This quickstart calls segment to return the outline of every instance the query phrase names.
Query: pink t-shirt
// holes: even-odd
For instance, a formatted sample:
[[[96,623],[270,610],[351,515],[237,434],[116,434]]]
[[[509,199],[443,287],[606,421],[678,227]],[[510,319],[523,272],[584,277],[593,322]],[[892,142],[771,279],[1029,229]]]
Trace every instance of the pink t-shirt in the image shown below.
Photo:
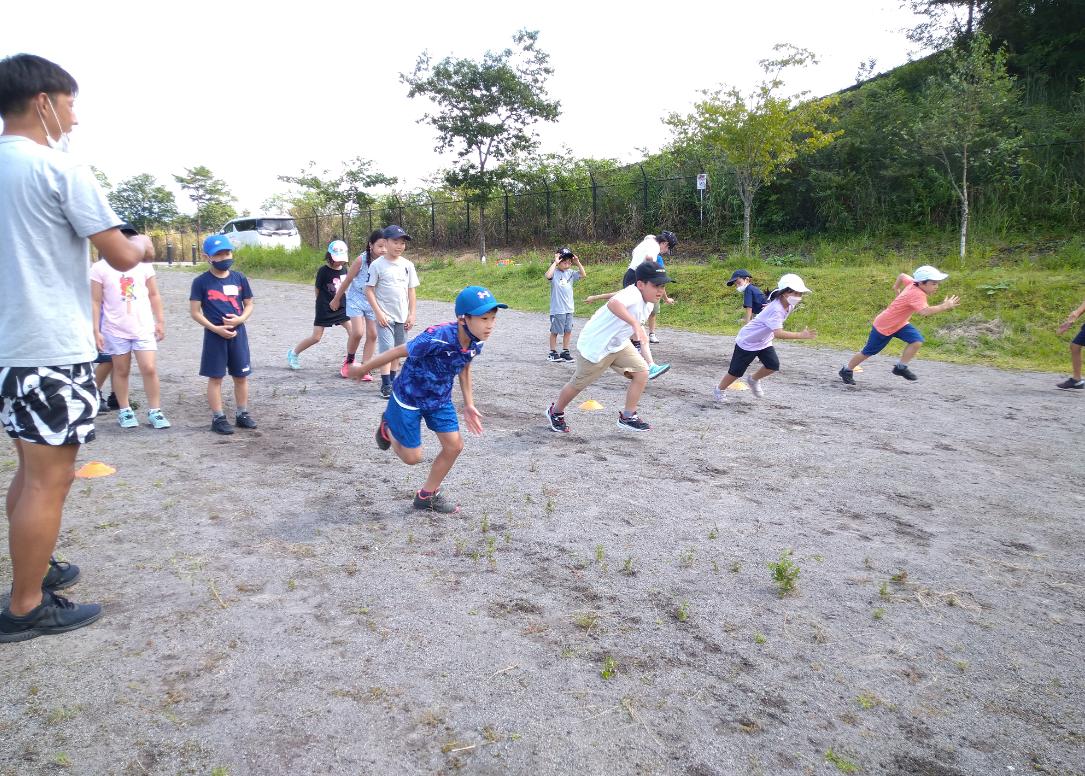
[[[785,305],[781,295],[766,305],[761,312],[748,323],[741,328],[736,337],[735,344],[744,350],[754,352],[762,350],[771,346],[775,336],[775,331],[782,328],[787,318],[793,310]]]
[[[911,284],[897,296],[889,306],[873,320],[873,327],[881,334],[887,336],[894,334],[908,323],[912,314],[928,306],[927,296],[916,284]]]
[[[147,281],[156,275],[153,266],[143,262],[127,272],[119,272],[102,259],[92,265],[89,279],[102,285],[102,308],[101,329],[104,334],[120,339],[150,339],[154,337],[154,318],[148,294]]]

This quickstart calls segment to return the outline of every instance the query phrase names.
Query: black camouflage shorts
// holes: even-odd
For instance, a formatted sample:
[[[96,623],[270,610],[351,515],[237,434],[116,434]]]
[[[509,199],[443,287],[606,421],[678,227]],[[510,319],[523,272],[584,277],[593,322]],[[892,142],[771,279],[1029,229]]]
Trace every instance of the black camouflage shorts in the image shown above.
[[[34,367],[0,367],[0,422],[10,437],[33,443],[54,446],[85,443],[93,440],[95,435],[93,422],[98,410],[99,396],[95,383],[93,365],[86,363],[66,366]]]

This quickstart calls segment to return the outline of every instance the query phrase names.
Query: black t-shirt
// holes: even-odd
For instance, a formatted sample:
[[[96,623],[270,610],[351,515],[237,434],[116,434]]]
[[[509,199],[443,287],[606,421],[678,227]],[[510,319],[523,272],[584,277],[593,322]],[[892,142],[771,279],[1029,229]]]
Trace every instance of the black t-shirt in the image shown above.
[[[347,269],[336,270],[324,263],[316,274],[315,285],[317,289],[315,325],[334,325],[347,319],[345,304],[341,302],[338,310],[332,311],[329,305],[347,273]]]
[[[754,315],[760,314],[767,301],[766,297],[762,291],[756,286],[751,283],[746,286],[743,292],[744,296],[743,308],[751,308]]]

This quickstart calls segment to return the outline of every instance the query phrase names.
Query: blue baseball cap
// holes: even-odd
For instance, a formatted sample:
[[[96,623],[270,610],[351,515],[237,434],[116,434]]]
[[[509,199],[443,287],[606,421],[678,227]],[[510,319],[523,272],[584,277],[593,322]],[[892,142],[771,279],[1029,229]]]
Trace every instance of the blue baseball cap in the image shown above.
[[[229,238],[221,234],[213,235],[206,238],[203,243],[203,253],[211,258],[216,254],[223,251],[233,251],[233,246]]]
[[[410,241],[412,238],[401,226],[392,224],[386,227],[382,230],[382,237],[385,239],[403,239]]]
[[[464,315],[482,315],[496,308],[508,309],[508,305],[498,302],[489,290],[480,286],[468,286],[458,294],[455,304],[455,313],[457,317]]]

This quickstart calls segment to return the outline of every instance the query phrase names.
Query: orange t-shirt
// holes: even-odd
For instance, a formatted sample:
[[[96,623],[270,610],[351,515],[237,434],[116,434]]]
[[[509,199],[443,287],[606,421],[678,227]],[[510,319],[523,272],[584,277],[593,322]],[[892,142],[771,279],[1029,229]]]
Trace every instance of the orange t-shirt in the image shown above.
[[[912,314],[928,306],[927,296],[916,284],[911,284],[896,297],[890,305],[873,320],[873,326],[880,334],[888,336],[893,334],[909,323]]]

